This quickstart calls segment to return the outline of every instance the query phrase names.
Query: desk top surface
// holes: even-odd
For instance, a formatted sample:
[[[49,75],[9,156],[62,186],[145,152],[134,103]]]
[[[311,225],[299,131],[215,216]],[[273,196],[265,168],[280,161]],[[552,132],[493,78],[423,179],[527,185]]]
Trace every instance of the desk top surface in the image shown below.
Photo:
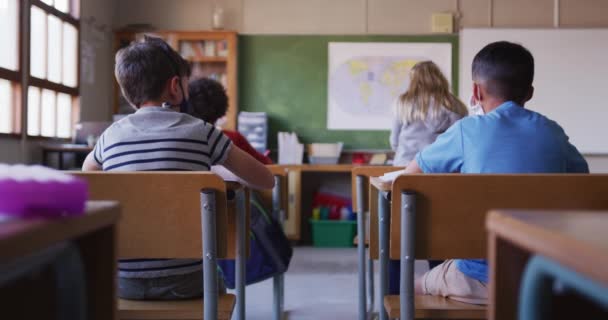
[[[486,222],[488,230],[499,237],[510,241],[532,253],[543,255],[579,272],[591,277],[608,285],[608,274],[604,271],[608,269],[608,215],[608,211],[552,211],[501,210],[490,212]]]
[[[345,172],[350,173],[353,167],[357,165],[349,164],[335,164],[331,165],[327,164],[326,165],[320,164],[302,164],[300,165],[280,165],[290,170],[299,170],[303,172]]]
[[[392,187],[392,181],[385,181],[383,180],[379,177],[371,177],[370,180],[370,184],[374,187],[380,191],[384,191],[386,192],[391,191]]]
[[[0,263],[6,262],[14,258],[35,252],[56,243],[75,238],[91,232],[114,224],[118,221],[120,214],[119,207],[116,202],[108,201],[89,201],[87,205],[85,214],[81,216],[62,219],[13,219],[0,222]]]

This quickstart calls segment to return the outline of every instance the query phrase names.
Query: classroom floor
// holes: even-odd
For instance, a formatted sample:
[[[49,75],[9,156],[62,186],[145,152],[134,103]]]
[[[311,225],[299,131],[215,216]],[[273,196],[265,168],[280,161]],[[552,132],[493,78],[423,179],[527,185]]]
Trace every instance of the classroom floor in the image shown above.
[[[285,308],[288,313],[287,319],[293,320],[339,319],[357,319],[357,248],[331,249],[326,249],[307,247],[296,247],[290,267],[286,275],[285,302]],[[254,320],[267,320],[272,318],[272,280],[268,280],[261,283],[253,285],[247,287],[246,298],[246,307],[247,319]],[[416,273],[421,274],[429,268],[426,262],[416,262]],[[377,289],[378,277],[376,271],[376,293]],[[378,307],[378,298],[376,298],[376,310]]]

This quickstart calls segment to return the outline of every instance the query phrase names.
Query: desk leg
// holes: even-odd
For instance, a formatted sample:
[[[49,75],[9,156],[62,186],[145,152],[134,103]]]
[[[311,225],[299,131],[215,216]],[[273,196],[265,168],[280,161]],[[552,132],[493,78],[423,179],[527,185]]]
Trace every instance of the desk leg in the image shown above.
[[[511,243],[499,238],[494,234],[490,234],[488,243],[489,253],[489,270],[490,274],[489,285],[489,300],[488,319],[493,320],[509,320],[517,318],[518,297],[521,278],[529,257],[529,253],[519,249]]]
[[[203,251],[203,269],[204,281],[203,285],[204,301],[203,305],[204,319],[209,320],[217,320],[218,316],[218,294],[219,294],[217,270],[217,254],[216,231],[216,192],[211,189],[206,189],[201,191],[202,229]]]
[[[366,226],[365,219],[365,214],[363,194],[364,190],[364,176],[356,176],[356,188],[357,206],[358,210],[357,215],[358,261],[358,308],[359,320],[367,320],[366,287],[366,254],[365,256],[366,248],[366,234],[365,230]]]
[[[80,319],[88,319],[86,310],[89,306],[87,300],[94,303],[91,299],[87,299],[85,272],[83,262],[79,251],[76,246],[69,244],[61,254],[57,258],[53,265],[53,267],[57,283],[57,319],[71,319],[75,320]]]
[[[117,319],[117,307],[116,302],[117,280],[116,276],[117,268],[117,231],[115,226],[108,226],[76,240],[80,250],[80,254],[86,271],[87,313],[87,319],[96,320],[100,320]]]
[[[414,193],[402,191],[401,196],[401,214],[400,255],[401,259],[400,266],[400,320],[413,320],[415,316],[414,296],[414,283],[415,233],[415,202],[416,198]]]
[[[280,274],[273,277],[273,320],[281,320],[283,315],[284,289],[284,274]],[[273,188],[272,195],[272,204],[273,208],[274,216],[277,220],[280,226],[283,226],[284,219],[283,208],[281,208],[281,189],[282,191],[281,179],[279,176],[275,176],[274,179],[275,184]]]
[[[381,306],[379,316],[379,320],[388,320],[388,315],[383,305],[384,298],[388,293],[389,278],[388,275],[389,251],[390,211],[390,205],[387,193],[383,192],[379,192],[378,195],[379,229],[379,241],[380,253],[379,251],[380,268],[379,272],[380,276],[380,285],[379,283],[380,290]]]
[[[48,151],[45,149],[43,149],[42,154],[42,163],[43,165],[48,167],[49,166],[48,159]]]
[[[64,156],[63,152],[60,151],[56,154],[58,154],[58,166],[59,170],[64,170]]]
[[[236,193],[237,218],[236,229],[237,245],[235,265],[235,280],[236,286],[235,290],[237,298],[236,305],[236,320],[245,320],[245,290],[246,276],[247,244],[246,242],[249,238],[246,228],[246,191],[242,189]]]

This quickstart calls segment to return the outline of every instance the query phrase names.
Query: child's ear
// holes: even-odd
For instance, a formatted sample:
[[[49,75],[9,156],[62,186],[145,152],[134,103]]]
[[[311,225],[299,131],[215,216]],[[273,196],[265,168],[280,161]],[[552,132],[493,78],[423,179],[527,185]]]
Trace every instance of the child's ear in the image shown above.
[[[479,102],[481,102],[482,94],[481,86],[477,83],[474,82],[473,85],[473,99],[475,99],[475,101],[471,101],[474,103]]]
[[[168,96],[172,101],[169,102],[175,102],[172,100],[178,100],[181,94],[180,83],[181,79],[177,76],[173,76],[168,82]]]

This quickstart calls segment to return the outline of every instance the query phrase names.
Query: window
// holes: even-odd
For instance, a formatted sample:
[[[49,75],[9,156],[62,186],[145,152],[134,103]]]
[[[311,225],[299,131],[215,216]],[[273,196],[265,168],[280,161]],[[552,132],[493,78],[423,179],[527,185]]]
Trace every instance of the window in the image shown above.
[[[0,36],[3,41],[3,47],[0,51],[0,134],[26,134],[30,136],[69,138],[72,133],[72,129],[79,113],[79,75],[79,0],[0,0]],[[29,32],[29,45],[22,48],[21,44],[28,38],[21,29],[21,16],[30,21]],[[23,53],[24,57],[29,57],[29,75],[22,75],[23,61],[19,61]],[[27,94],[27,104],[21,104],[22,90]],[[24,116],[28,127],[21,128],[21,120]],[[27,47],[30,52],[21,52]]]
[[[79,89],[78,76],[78,15],[79,5],[77,0],[33,0],[30,9],[30,73],[28,93],[27,120],[27,135],[34,136],[69,138],[76,120],[75,115],[79,109],[78,102]]]
[[[20,132],[21,115],[21,111],[19,103],[21,75],[19,71],[20,67],[19,60],[19,12],[20,0],[0,0],[0,38],[3,42],[3,47],[0,51],[0,133],[9,134],[16,134]]]

